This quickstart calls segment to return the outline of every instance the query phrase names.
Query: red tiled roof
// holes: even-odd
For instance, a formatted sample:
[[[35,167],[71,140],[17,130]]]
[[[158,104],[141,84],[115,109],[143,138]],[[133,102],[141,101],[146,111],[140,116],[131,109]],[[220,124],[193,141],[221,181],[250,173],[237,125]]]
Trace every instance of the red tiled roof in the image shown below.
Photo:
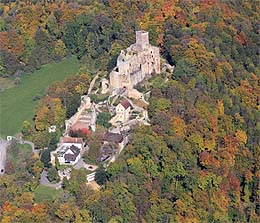
[[[74,131],[86,129],[90,128],[89,127],[89,126],[86,122],[78,121],[70,128]]]
[[[83,143],[83,139],[81,138],[67,137],[61,137],[60,142],[63,143]]]
[[[126,109],[129,107],[132,107],[128,100],[124,99],[119,103]]]

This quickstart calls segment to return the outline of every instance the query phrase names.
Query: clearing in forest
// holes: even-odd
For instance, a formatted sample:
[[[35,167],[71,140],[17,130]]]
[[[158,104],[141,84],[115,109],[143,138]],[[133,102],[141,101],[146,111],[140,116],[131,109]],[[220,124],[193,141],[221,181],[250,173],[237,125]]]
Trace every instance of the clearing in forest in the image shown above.
[[[61,62],[44,65],[38,70],[31,74],[21,76],[21,82],[19,85],[6,90],[0,94],[0,135],[2,136],[13,135],[21,131],[22,124],[24,120],[32,120],[34,115],[34,110],[39,98],[43,96],[46,89],[52,82],[56,81],[60,81],[69,75],[75,74],[78,70],[78,65],[79,63],[76,57],[72,57],[61,60]]]

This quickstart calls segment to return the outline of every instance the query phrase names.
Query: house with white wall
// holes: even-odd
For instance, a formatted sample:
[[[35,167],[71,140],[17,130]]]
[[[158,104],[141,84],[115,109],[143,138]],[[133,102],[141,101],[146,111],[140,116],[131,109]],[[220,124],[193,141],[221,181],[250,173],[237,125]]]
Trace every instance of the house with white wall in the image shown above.
[[[116,115],[109,121],[112,125],[114,125],[118,122],[122,122],[122,123],[126,122],[130,119],[131,113],[131,112],[133,108],[129,101],[125,98],[121,100],[119,104],[115,107],[115,111]]]
[[[57,157],[59,164],[64,165],[73,165],[77,163],[81,157],[81,154],[83,150],[84,146],[84,142],[82,138],[75,138],[67,136],[63,137],[61,137],[60,140],[59,146],[55,151],[51,152],[51,163],[54,167],[55,165],[55,157]]]
[[[57,158],[60,164],[63,165],[74,165],[78,162],[81,157],[81,153],[80,155],[81,149],[77,147],[74,145],[71,146],[64,146],[59,149],[56,154],[57,154]]]

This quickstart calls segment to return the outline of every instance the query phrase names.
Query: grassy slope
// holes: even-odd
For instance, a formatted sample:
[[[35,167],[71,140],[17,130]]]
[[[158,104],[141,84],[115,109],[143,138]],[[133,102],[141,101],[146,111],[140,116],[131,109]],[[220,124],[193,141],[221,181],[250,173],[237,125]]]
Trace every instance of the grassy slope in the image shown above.
[[[1,92],[5,90],[15,86],[14,82],[14,78],[6,78],[0,77],[0,92]]]
[[[41,185],[39,185],[35,190],[34,192],[35,196],[35,200],[36,202],[40,202],[44,200],[52,200],[52,201],[56,199],[62,195],[62,190],[56,190],[56,189]]]
[[[78,61],[75,57],[71,57],[60,61],[62,62],[45,65],[39,70],[30,75],[24,75],[20,85],[7,90],[0,94],[0,135],[4,136],[9,135],[13,135],[21,130],[22,122],[25,120],[32,120],[34,113],[34,109],[38,101],[33,101],[34,95],[43,95],[48,85],[55,81],[63,80],[67,76],[71,74],[75,74],[78,70]]]

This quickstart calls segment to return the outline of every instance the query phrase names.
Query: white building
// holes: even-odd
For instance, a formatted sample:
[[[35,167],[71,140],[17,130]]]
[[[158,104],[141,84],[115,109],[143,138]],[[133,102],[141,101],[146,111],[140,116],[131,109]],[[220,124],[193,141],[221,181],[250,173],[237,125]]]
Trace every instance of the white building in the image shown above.
[[[55,151],[51,152],[51,162],[54,167],[55,165],[55,157],[57,157],[59,164],[64,165],[73,165],[77,163],[81,157],[81,153],[84,147],[83,140],[82,138],[62,137],[61,136],[59,146]]]
[[[126,122],[130,119],[131,113],[132,108],[133,108],[131,104],[130,104],[128,100],[124,99],[116,106],[115,110],[116,112],[116,114],[110,121],[111,124],[114,124],[118,122]]]
[[[73,145],[71,146],[63,146],[56,152],[58,160],[61,165],[74,165],[78,162],[81,157],[80,151],[81,152],[80,148],[77,147]]]
[[[65,136],[66,137],[61,137],[60,140],[60,145],[65,146],[71,146],[73,145],[81,149],[83,148],[83,143],[84,143],[82,138],[80,138]]]
[[[53,125],[49,127],[48,130],[49,133],[53,133],[56,132],[56,125]]]

